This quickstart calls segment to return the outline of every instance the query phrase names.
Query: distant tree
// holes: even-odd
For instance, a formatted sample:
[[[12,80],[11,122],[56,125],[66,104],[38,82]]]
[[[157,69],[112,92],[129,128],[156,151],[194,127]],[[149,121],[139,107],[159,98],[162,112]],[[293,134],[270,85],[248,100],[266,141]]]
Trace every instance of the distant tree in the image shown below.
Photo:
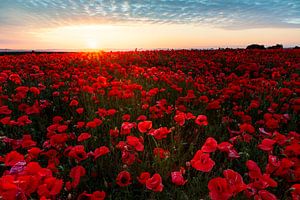
[[[281,44],[276,44],[275,46],[271,46],[266,49],[283,49],[283,45]]]
[[[266,49],[264,45],[254,44],[250,44],[252,45],[249,45],[245,48],[248,49]]]

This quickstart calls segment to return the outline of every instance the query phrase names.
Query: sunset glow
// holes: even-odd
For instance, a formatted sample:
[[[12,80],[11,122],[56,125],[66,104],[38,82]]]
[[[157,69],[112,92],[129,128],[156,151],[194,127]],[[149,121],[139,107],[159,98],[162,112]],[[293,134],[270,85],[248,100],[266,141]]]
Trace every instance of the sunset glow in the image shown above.
[[[33,31],[24,32],[24,37],[16,43],[11,41],[8,47],[13,48],[28,49],[32,48],[39,49],[90,49],[130,49],[141,48],[145,49],[158,48],[207,48],[230,47],[244,47],[251,43],[259,43],[267,45],[272,45],[278,43],[282,43],[288,46],[296,45],[296,42],[300,33],[300,29],[282,29],[268,28],[258,29],[236,30],[225,30],[218,28],[201,27],[193,25],[178,25],[142,24],[138,25],[134,24],[94,25],[86,25],[77,25],[48,28],[40,28]],[[13,34],[6,37],[16,38],[17,34]],[[34,41],[32,44],[28,41]],[[243,35],[243,37],[238,36]]]

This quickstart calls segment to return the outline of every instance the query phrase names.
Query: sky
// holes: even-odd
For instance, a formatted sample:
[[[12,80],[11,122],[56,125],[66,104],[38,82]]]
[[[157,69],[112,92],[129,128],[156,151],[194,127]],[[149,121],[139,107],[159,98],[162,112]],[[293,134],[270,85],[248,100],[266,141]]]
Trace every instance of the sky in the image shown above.
[[[285,48],[300,45],[300,0],[122,0],[0,0],[0,49],[8,48],[15,49],[120,49],[193,48],[245,47],[249,44],[257,43],[267,45],[283,44]]]

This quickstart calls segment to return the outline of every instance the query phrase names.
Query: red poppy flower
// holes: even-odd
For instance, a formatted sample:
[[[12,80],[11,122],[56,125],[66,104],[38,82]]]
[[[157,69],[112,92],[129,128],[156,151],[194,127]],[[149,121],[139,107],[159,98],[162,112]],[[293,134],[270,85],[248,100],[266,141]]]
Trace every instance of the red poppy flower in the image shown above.
[[[127,122],[123,122],[121,126],[121,130],[120,134],[123,135],[129,135],[131,131],[132,128],[136,127],[136,124],[134,123]]]
[[[190,161],[193,168],[195,168],[197,170],[205,172],[210,172],[213,167],[215,164],[215,162],[211,159],[209,154],[205,153],[201,150],[198,150],[192,160]]]
[[[217,147],[220,151],[225,152],[229,152],[229,150],[233,148],[233,145],[231,143],[227,142],[222,142],[220,143],[219,143]]]
[[[261,190],[257,193],[259,194],[254,196],[254,200],[277,200],[277,197],[273,194],[265,190]]]
[[[183,185],[188,181],[186,179],[185,181],[181,171],[173,171],[175,172],[171,172],[171,176],[172,182],[176,185],[182,186]]]
[[[106,193],[103,191],[96,191],[91,194],[87,194],[89,193],[84,192],[80,194],[79,195],[77,198],[77,200],[84,200],[88,199],[89,200],[104,200],[106,196]]]
[[[43,151],[41,149],[37,147],[32,147],[34,148],[30,148],[28,151],[28,152],[32,159],[33,158],[34,160],[34,158],[38,158],[36,157]]]
[[[174,116],[174,119],[177,124],[181,126],[183,126],[185,122],[186,117],[185,114],[186,113],[180,112]]]
[[[124,164],[131,165],[135,162],[136,158],[136,154],[134,152],[126,151],[128,150],[123,150],[122,153],[122,161]]]
[[[223,171],[223,174],[231,188],[233,195],[234,196],[240,192],[246,189],[247,187],[243,180],[242,176],[238,173],[230,169]]]
[[[261,171],[256,162],[252,161],[253,160],[248,160],[246,163],[246,165],[249,171],[249,177],[253,179],[258,178],[260,178],[262,175]]]
[[[5,117],[1,119],[0,118],[0,122],[4,125],[10,125],[11,117]]]
[[[212,102],[208,103],[207,108],[205,109],[210,110],[216,110],[221,108],[220,103],[220,101],[218,100],[213,100]]]
[[[22,175],[24,176],[19,176],[17,179],[18,185],[21,190],[28,196],[35,192],[39,185],[40,181],[40,177],[29,175]]]
[[[70,107],[77,106],[79,105],[77,104],[79,104],[77,100],[73,99],[73,101],[72,99],[69,105]]]
[[[86,127],[89,128],[95,128],[101,125],[102,124],[102,120],[101,120],[97,118],[96,118],[92,121],[90,121],[86,123]]]
[[[207,126],[208,124],[207,117],[204,115],[198,115],[196,119],[195,118],[195,123],[201,126]]]
[[[164,159],[169,157],[170,156],[170,152],[169,151],[162,148],[154,148],[153,153],[154,155],[159,157],[160,159]]]
[[[63,185],[63,181],[55,178],[53,177],[48,177],[50,178],[46,178],[43,182],[38,188],[38,191],[37,191],[40,197],[44,196],[47,197],[54,196],[60,193],[61,190]]]
[[[109,133],[112,138],[114,138],[118,137],[119,133],[119,130],[117,129],[111,129],[110,128]]]
[[[274,135],[273,139],[281,146],[284,146],[287,142],[288,139],[287,138],[285,135],[279,133],[279,132],[276,131],[272,134]]]
[[[285,154],[290,157],[296,157],[300,155],[300,144],[299,142],[295,142],[290,145],[286,146],[285,150],[284,151]]]
[[[254,128],[251,124],[245,123],[241,125],[239,126],[241,127],[239,127],[242,132],[246,132],[251,134],[255,133],[255,129]]]
[[[266,173],[270,174],[274,172],[280,165],[280,161],[278,160],[277,156],[269,155],[268,159],[268,163],[266,167]]]
[[[281,93],[283,96],[288,97],[292,95],[293,94],[293,90],[292,92],[289,88],[280,88],[279,93]]]
[[[186,118],[187,120],[194,119],[197,117],[193,115],[193,114],[189,112],[187,113],[186,114]]]
[[[6,115],[10,115],[12,112],[13,111],[9,109],[8,106],[0,106],[0,116],[1,114]]]
[[[91,200],[104,200],[106,196],[106,193],[103,191],[97,191],[93,192],[91,196]]]
[[[83,145],[78,145],[73,147],[72,147],[68,155],[69,157],[73,158],[79,162],[83,160],[87,159],[88,155],[87,157],[87,153],[86,153]]]
[[[60,133],[65,132],[68,128],[68,126],[66,125],[60,125],[57,127],[57,131]]]
[[[209,191],[209,195],[212,200],[227,200],[231,198],[233,194],[230,186],[225,178],[217,177],[218,178],[214,178],[209,181],[208,186]]]
[[[251,100],[251,102],[249,108],[250,109],[255,109],[259,108],[260,104],[259,101],[255,100]]]
[[[19,126],[24,126],[32,123],[33,122],[29,119],[28,115],[22,115],[24,116],[20,116],[17,120],[18,127]]]
[[[117,111],[118,110],[113,109],[109,109],[108,111],[107,109],[107,114],[110,116],[114,115]]]
[[[278,186],[277,182],[270,177],[270,174],[263,174],[263,176],[256,180],[253,185],[259,189],[264,189],[268,187],[276,187]],[[257,185],[256,186],[256,182],[261,182]]]
[[[200,96],[199,99],[199,101],[206,103],[210,102],[209,101],[209,98],[206,96]]]
[[[19,75],[14,73],[13,73],[9,76],[9,80],[15,83],[15,84],[19,84],[20,85],[22,81]]]
[[[153,136],[156,139],[160,140],[168,137],[166,136],[172,131],[166,127],[161,127],[158,129],[154,129],[150,130],[148,134]]]
[[[130,121],[131,116],[129,114],[125,114],[122,116],[122,120],[125,121]]]
[[[30,106],[25,109],[25,112],[27,115],[38,114],[40,113],[41,108],[37,100],[33,106]]]
[[[6,82],[8,78],[8,74],[4,72],[0,72],[0,82],[2,83]]]
[[[80,181],[80,178],[86,174],[86,172],[85,168],[79,165],[80,166],[73,167],[71,170],[69,175],[72,179],[71,187],[72,186],[74,188],[76,188],[78,185]]]
[[[280,164],[279,168],[275,171],[275,175],[278,176],[283,176],[287,175],[291,167],[294,166],[295,163],[289,159],[288,158],[284,158],[280,161]]]
[[[3,199],[12,200],[16,199],[17,194],[19,189],[18,190],[18,186],[15,183],[14,176],[9,175],[5,175],[1,177],[0,178],[0,195],[1,195]]]
[[[63,118],[60,116],[55,116],[55,118],[54,116],[52,120],[54,124],[59,124],[62,120],[63,122]]]
[[[90,138],[91,136],[92,135],[86,132],[85,132],[83,133],[82,133],[78,136],[77,141],[80,142],[84,141]]]
[[[36,145],[36,142],[32,140],[32,139],[31,135],[24,134],[21,143],[22,141],[22,148],[26,148],[31,147]]]
[[[218,145],[216,140],[214,138],[210,137],[209,136],[206,140],[206,141],[202,147],[201,149],[202,151],[208,153],[217,151],[216,150]]]
[[[146,121],[147,119],[148,118],[144,115],[141,115],[135,120],[140,121]]]
[[[142,121],[144,122],[139,122],[138,125],[138,129],[141,133],[145,133],[151,129],[152,127],[152,121]]]
[[[29,87],[25,86],[20,86],[18,87],[14,90],[18,93],[16,94],[22,98],[25,98],[27,94],[28,90],[29,92]]]
[[[78,114],[82,114],[84,112],[84,108],[77,108],[76,111]]]
[[[97,124],[93,121],[89,121],[91,122],[87,122],[86,127],[89,128],[96,128],[97,126]]]
[[[149,108],[149,104],[143,104],[141,108],[144,110],[147,110]]]
[[[105,146],[102,146],[96,149],[95,150],[93,154],[94,154],[94,159],[96,159],[101,156],[109,153],[110,152],[109,148]]]
[[[54,97],[58,97],[60,94],[60,92],[56,91],[52,93],[53,98]]]
[[[79,128],[83,128],[85,124],[85,122],[83,122],[79,121],[79,123],[78,121],[76,127]]]
[[[277,120],[273,118],[269,118],[269,120],[268,118],[265,124],[267,128],[272,130],[277,129],[279,128],[279,124],[278,120]]]
[[[291,186],[292,191],[291,192],[291,193],[293,200],[297,200],[300,199],[300,184],[295,184]]]
[[[13,166],[20,161],[23,161],[24,160],[24,156],[16,151],[11,151],[10,153],[6,154],[5,159],[4,157],[4,162],[5,166]]]
[[[160,175],[157,173],[155,174],[150,178],[146,181],[146,185],[147,189],[151,190],[155,192],[161,192],[163,190],[164,186],[162,183],[162,179]]]
[[[51,146],[55,147],[59,147],[63,146],[68,139],[68,135],[65,133],[61,134],[55,134],[50,137],[50,142]]]
[[[127,136],[126,138],[127,144],[133,147],[135,147],[133,148],[137,151],[142,151],[144,150],[143,139],[142,137],[138,138],[134,136]]]
[[[118,175],[116,179],[116,182],[119,186],[124,187],[129,185],[133,182],[130,181],[132,181],[131,174],[127,171],[121,171]]]
[[[36,96],[38,96],[40,93],[40,89],[39,89],[36,87],[30,87],[29,91],[31,92]]]
[[[52,172],[48,169],[44,168],[41,167],[38,162],[31,162],[27,164],[24,170],[24,173],[28,175],[41,176],[41,177],[52,176]]]
[[[275,140],[269,139],[263,139],[262,141],[258,146],[258,148],[264,151],[271,151],[273,150],[273,146],[276,142]]]
[[[151,174],[148,172],[142,172],[138,178],[137,176],[137,180],[142,184],[145,185],[147,180],[151,177]]]

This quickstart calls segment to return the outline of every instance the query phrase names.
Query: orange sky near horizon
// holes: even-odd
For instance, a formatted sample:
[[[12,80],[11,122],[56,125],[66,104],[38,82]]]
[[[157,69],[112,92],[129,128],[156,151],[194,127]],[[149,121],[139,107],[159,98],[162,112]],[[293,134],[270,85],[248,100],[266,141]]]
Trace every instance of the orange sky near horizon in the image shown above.
[[[274,45],[278,43],[282,44],[286,47],[292,47],[300,36],[300,29],[261,28],[241,30],[228,30],[219,28],[203,27],[190,24],[123,24],[83,24],[79,25],[44,28],[33,28],[15,33],[9,36],[12,41],[16,38],[15,42],[11,42],[6,46],[1,46],[0,48],[23,49],[100,49],[104,50],[115,49],[132,49],[139,48],[144,49],[167,48],[208,48],[245,47],[249,44],[256,43],[268,46]]]

